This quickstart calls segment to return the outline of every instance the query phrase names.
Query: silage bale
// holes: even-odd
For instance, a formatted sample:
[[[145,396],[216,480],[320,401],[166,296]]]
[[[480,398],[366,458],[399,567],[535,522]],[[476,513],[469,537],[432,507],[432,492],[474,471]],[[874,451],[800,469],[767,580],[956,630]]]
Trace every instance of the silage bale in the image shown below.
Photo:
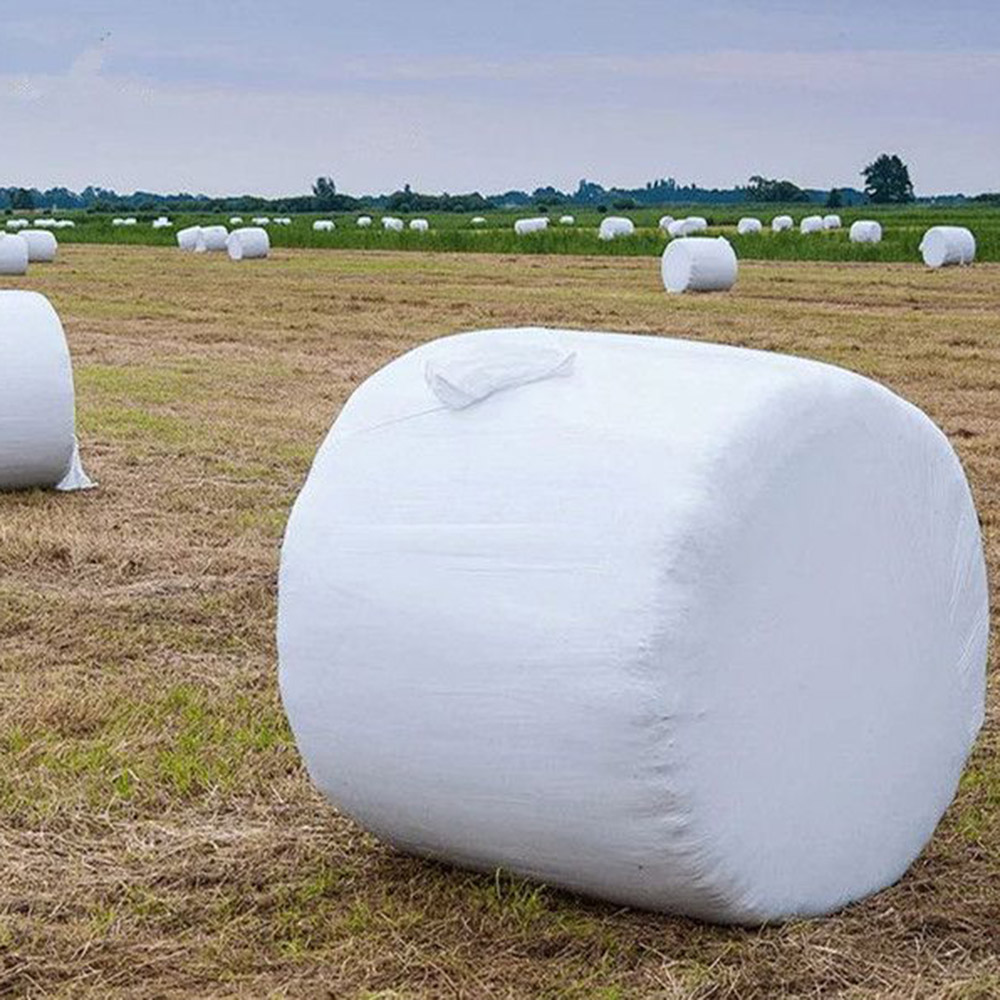
[[[682,219],[678,219],[670,222],[667,227],[667,231],[670,237],[675,238],[686,236],[685,229],[686,220]]]
[[[119,227],[124,225],[124,221],[121,217],[112,218],[111,223],[112,227]]]
[[[478,226],[485,225],[487,221],[485,217],[480,216],[476,216],[471,219],[471,225]]]
[[[331,231],[336,227],[332,220],[315,220],[312,226],[313,230],[318,232],[325,231]]]
[[[565,214],[560,217],[559,221],[560,225],[572,226],[575,225],[575,218],[573,215]]]
[[[840,229],[842,224],[840,216],[836,214],[828,214],[822,217],[823,228],[826,230],[833,230]]]
[[[421,218],[417,218],[410,221],[408,229],[419,232],[427,232],[429,229],[429,224],[428,220]]]
[[[64,491],[88,488],[93,485],[82,469],[75,435],[74,392],[71,362],[63,329],[58,316],[48,300],[38,293],[25,291],[0,291],[0,490],[35,488],[53,488]]]
[[[363,228],[369,228],[372,224],[372,218],[369,216],[361,216],[357,218],[356,226]]]
[[[804,234],[809,234],[822,231],[824,227],[822,217],[815,215],[803,217],[800,223],[800,232]]]
[[[773,232],[778,232],[790,230],[794,225],[792,217],[788,215],[777,215],[772,220],[771,227]]]
[[[240,216],[231,216],[229,219],[229,224],[233,226],[243,226],[243,218]]]
[[[17,218],[6,221],[6,228],[13,230],[27,228],[30,224],[28,220],[20,218]]]
[[[29,260],[27,243],[20,234],[14,235],[3,233],[0,237],[0,275],[23,275],[27,273]]]
[[[236,261],[255,259],[262,259],[268,256],[270,248],[269,236],[266,230],[260,227],[248,227],[235,230],[229,234],[227,241],[227,248],[230,259]]]
[[[669,232],[669,226],[675,221],[673,217],[668,215],[665,215],[660,217],[658,224],[659,229],[665,232]]]
[[[29,262],[50,263],[54,261],[57,253],[58,243],[53,233],[48,230],[38,230],[26,229],[21,231],[19,235],[27,244]]]
[[[227,250],[228,231],[224,225],[213,225],[200,227],[196,239],[195,251],[200,253],[205,252],[222,252]]]
[[[254,227],[260,227],[269,225],[271,221],[269,217],[263,216],[252,218],[252,222]]]
[[[275,224],[284,226],[291,225],[292,221],[291,217],[278,217],[273,220]]]
[[[698,232],[702,232],[708,228],[708,222],[704,217],[694,216],[689,216],[684,220],[685,224],[685,234],[688,235]]]
[[[355,390],[319,451],[287,526],[281,557],[278,610],[280,687],[293,732],[311,776],[338,808],[399,849],[490,873],[500,869],[620,903],[740,924],[827,913],[895,882],[924,847],[951,798],[983,717],[989,613],[987,581],[976,513],[961,466],[946,438],[921,411],[874,382],[839,368],[792,356],[669,338],[531,329],[476,332],[426,343],[388,365]]]
[[[151,225],[153,229],[159,229],[172,227],[172,222],[166,217],[161,216],[154,220]]]
[[[851,224],[849,232],[849,241],[855,243],[877,243],[881,241],[882,237],[882,228],[879,222],[872,220],[858,220]]]
[[[973,233],[965,227],[949,226],[935,226],[926,231],[919,246],[925,265],[935,269],[944,266],[970,264],[975,259],[976,243]]]
[[[133,217],[127,217],[122,220],[122,225],[127,226],[137,226],[137,219]]]
[[[738,221],[737,232],[742,235],[760,233],[762,230],[762,224],[760,220],[754,217],[743,217]]]
[[[541,217],[523,218],[515,221],[514,226],[514,230],[517,235],[524,235],[543,231],[547,229],[549,221],[547,217]]]
[[[180,249],[186,251],[194,251],[198,248],[201,231],[201,226],[192,226],[179,230],[176,234],[176,239]]]
[[[385,231],[389,231],[402,232],[404,228],[404,224],[403,220],[395,217],[387,216],[382,218],[382,226]]]
[[[724,238],[691,237],[668,243],[661,258],[661,275],[665,289],[673,293],[688,291],[728,291],[736,281],[738,270],[737,258],[731,244]]]
[[[42,218],[35,221],[34,227],[38,229],[50,229],[55,227],[57,221],[53,218]]]
[[[609,241],[614,239],[633,235],[635,231],[634,223],[630,219],[623,217],[607,216],[601,221],[598,232],[598,238],[604,241]]]
[[[62,219],[56,221],[54,228],[61,229],[75,228],[75,221],[67,219]]]

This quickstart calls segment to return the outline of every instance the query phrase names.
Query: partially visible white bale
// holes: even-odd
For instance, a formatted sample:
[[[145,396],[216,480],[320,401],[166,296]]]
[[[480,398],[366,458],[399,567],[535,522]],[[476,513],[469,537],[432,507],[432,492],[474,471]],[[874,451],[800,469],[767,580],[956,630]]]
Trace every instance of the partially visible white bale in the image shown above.
[[[176,234],[176,239],[180,249],[186,251],[194,251],[198,249],[201,230],[201,226],[192,226],[179,230]]]
[[[684,220],[685,224],[685,235],[689,235],[693,233],[704,231],[708,228],[708,222],[704,217],[694,216],[689,216]]]
[[[276,225],[280,225],[284,226],[291,225],[292,221],[291,217],[277,217],[273,220]]]
[[[525,218],[516,220],[514,224],[514,230],[517,235],[524,235],[536,232],[540,232],[547,229],[549,222],[548,217],[539,217]]]
[[[29,262],[50,263],[55,260],[58,244],[56,238],[50,230],[28,230],[22,231],[19,235],[27,244]]]
[[[926,265],[932,268],[938,268],[944,266],[969,264],[975,259],[976,243],[973,233],[965,227],[947,226],[935,226],[926,231],[919,247]]]
[[[762,223],[758,218],[752,217],[744,217],[739,220],[737,227],[737,231],[740,235],[761,233],[762,229]]]
[[[127,226],[137,226],[137,219],[133,217],[127,217],[122,220],[122,225]]]
[[[927,843],[953,795],[984,715],[990,601],[979,525],[967,481],[948,439],[923,413],[881,385],[840,368],[778,353],[661,337],[510,328],[448,337],[421,345],[380,370],[354,391],[320,449],[292,511],[281,551],[277,624],[280,689],[295,739],[314,782],[344,813],[401,850],[492,873],[500,869],[613,901],[723,922],[753,923],[828,913],[897,881]]]
[[[114,227],[119,227],[125,224],[123,219],[119,217],[113,217],[110,224]]]
[[[669,232],[669,227],[672,222],[674,222],[674,217],[667,215],[665,215],[660,217],[658,224],[659,229],[665,232]]]
[[[195,248],[196,252],[221,252],[227,250],[228,231],[224,225],[211,225],[213,226],[200,227]]]
[[[386,216],[381,219],[384,231],[390,231],[401,232],[405,228],[403,220],[395,217]]]
[[[260,227],[248,227],[235,230],[228,235],[227,246],[229,257],[234,261],[266,258],[269,252],[270,244],[267,231]]]
[[[56,220],[53,228],[62,229],[75,228],[75,222],[72,220],[66,219]]]
[[[840,216],[837,214],[826,214],[822,220],[824,230],[833,230],[840,229],[842,224]]]
[[[161,216],[154,220],[150,226],[154,229],[159,229],[172,227],[172,222],[166,217]]]
[[[794,225],[792,217],[788,215],[777,215],[772,220],[771,227],[773,232],[778,232],[790,230]]]
[[[367,228],[371,226],[373,219],[369,216],[360,216],[357,220],[356,225],[361,228]]]
[[[480,226],[485,225],[487,221],[485,217],[480,216],[476,216],[471,219],[471,224],[475,226]]]
[[[686,235],[685,231],[686,219],[676,219],[667,224],[667,233],[673,238],[682,237]]]
[[[35,221],[35,228],[44,229],[50,229],[56,227],[56,220],[53,218],[42,218]]]
[[[5,233],[0,235],[0,275],[24,275],[28,269],[28,246],[22,235],[10,235]]]
[[[604,241],[608,241],[633,235],[635,231],[634,223],[629,219],[624,217],[608,216],[601,221],[598,233],[598,238]]]
[[[231,216],[229,219],[229,224],[235,226],[242,226],[243,222],[243,218],[240,216]]]
[[[738,270],[737,258],[731,245],[725,238],[691,237],[668,242],[661,259],[661,274],[665,289],[673,294],[688,291],[728,291],[736,281]]]
[[[429,224],[428,220],[421,218],[417,218],[410,221],[408,229],[419,232],[427,232],[429,229]]]
[[[88,488],[94,485],[82,470],[75,434],[74,392],[71,362],[66,339],[58,316],[48,300],[38,293],[25,291],[0,291],[0,490],[35,488],[53,488],[64,491]]]
[[[313,230],[318,232],[325,231],[331,231],[336,227],[332,220],[315,220],[312,226]]]
[[[800,232],[804,234],[808,234],[822,231],[824,227],[822,217],[815,215],[803,217],[800,223]]]
[[[255,217],[251,220],[254,226],[257,227],[265,226],[269,225],[271,221],[269,217],[263,216]]]
[[[882,237],[882,228],[879,222],[872,220],[858,220],[851,224],[849,231],[849,241],[855,243],[877,243],[881,241]]]
[[[560,217],[559,221],[560,225],[571,226],[575,225],[575,218],[573,215],[565,214]]]

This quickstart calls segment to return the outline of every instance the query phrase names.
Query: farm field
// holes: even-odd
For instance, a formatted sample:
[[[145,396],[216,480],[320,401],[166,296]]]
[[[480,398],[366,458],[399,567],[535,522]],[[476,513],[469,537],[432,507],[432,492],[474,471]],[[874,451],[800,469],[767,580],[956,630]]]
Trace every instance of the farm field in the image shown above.
[[[725,235],[741,259],[812,260],[883,262],[919,262],[918,245],[928,227],[945,224],[968,226],[976,236],[978,260],[1000,262],[1000,208],[984,206],[864,206],[832,210],[800,203],[793,205],[679,205],[655,209],[619,210],[610,208],[608,214],[624,214],[634,221],[638,230],[632,237],[601,242],[596,233],[602,217],[596,210],[564,209],[575,217],[576,225],[568,228],[557,223],[563,208],[551,207],[549,230],[518,237],[512,230],[514,219],[538,214],[531,206],[518,211],[483,213],[487,223],[481,227],[471,225],[472,213],[400,213],[375,211],[297,215],[289,226],[269,226],[272,243],[278,247],[459,252],[571,254],[642,256],[661,254],[667,239],[656,226],[663,213],[680,218],[696,213],[710,222],[709,235]],[[76,228],[56,231],[60,242],[109,243],[176,246],[175,231],[193,224],[227,224],[231,213],[214,216],[181,213],[171,217],[173,228],[153,230],[150,223],[160,212],[135,214],[137,226],[112,227],[112,215],[60,213],[76,222]],[[797,226],[803,216],[836,211],[844,223],[839,231],[802,235],[797,230],[775,234],[767,227],[775,214],[791,214]],[[881,221],[884,231],[882,243],[875,245],[850,244],[847,236],[851,221],[870,217]],[[383,232],[379,219],[386,214],[408,219],[428,218],[430,232]],[[765,233],[739,236],[735,225],[744,214],[760,218],[765,224]],[[311,223],[321,217],[335,220],[337,228],[330,232],[313,232]],[[365,213],[375,220],[369,229],[358,229],[355,219]],[[241,213],[248,226],[253,213]]]
[[[0,287],[41,290],[61,313],[74,359],[82,459],[100,489],[76,495],[0,494],[0,996],[62,998],[486,998],[574,1000],[845,997],[980,1000],[1000,996],[1000,701],[994,638],[986,725],[956,801],[926,851],[900,884],[831,918],[760,929],[721,928],[602,905],[506,877],[475,875],[399,855],[336,814],[311,787],[285,724],[277,692],[274,632],[277,563],[285,519],[321,439],[352,389],[379,366],[411,347],[442,334],[490,326],[545,325],[671,335],[794,353],[833,362],[874,377],[923,408],[946,431],[964,462],[980,513],[990,572],[994,636],[1000,610],[1000,263],[929,271],[918,264],[760,261],[742,264],[736,289],[720,296],[665,296],[656,262],[609,245],[603,257],[450,253],[482,239],[493,249],[537,249],[512,235],[444,229],[436,235],[349,232],[386,250],[285,248],[284,240],[339,246],[301,222],[272,234],[278,247],[267,261],[234,265],[223,254],[191,255],[161,246],[99,246],[94,221],[60,233],[60,258]],[[1000,211],[975,210],[991,227],[980,248],[1000,260]],[[173,235],[144,226],[121,238],[173,244]],[[928,221],[898,216],[914,248]],[[655,253],[661,237],[644,233],[635,242]],[[960,209],[942,215],[981,231]],[[584,234],[556,232],[545,238],[582,241]]]

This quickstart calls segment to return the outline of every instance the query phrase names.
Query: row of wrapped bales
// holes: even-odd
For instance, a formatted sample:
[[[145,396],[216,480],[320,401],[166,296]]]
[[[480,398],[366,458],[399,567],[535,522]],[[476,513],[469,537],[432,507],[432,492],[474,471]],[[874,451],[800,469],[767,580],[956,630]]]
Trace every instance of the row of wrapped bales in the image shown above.
[[[6,221],[6,228],[9,230],[15,230],[27,228],[31,225],[29,220],[22,218],[17,218]]]
[[[176,237],[179,248],[186,251],[199,253],[214,252],[227,252],[231,260],[238,261],[267,257],[270,249],[270,241],[266,230],[262,227],[238,228],[229,233],[223,225],[187,227],[178,231]]]
[[[0,291],[0,490],[35,488],[53,488],[65,491],[87,488],[93,485],[82,470],[75,433],[74,392],[71,362],[63,329],[58,316],[48,300],[38,293],[25,291]]]

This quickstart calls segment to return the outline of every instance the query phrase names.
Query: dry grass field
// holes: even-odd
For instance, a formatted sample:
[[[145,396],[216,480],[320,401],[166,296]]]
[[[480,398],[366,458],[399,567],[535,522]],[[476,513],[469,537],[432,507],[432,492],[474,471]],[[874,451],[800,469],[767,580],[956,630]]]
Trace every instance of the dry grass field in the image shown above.
[[[595,998],[941,998],[975,1000],[1000,997],[1000,706],[994,641],[989,719],[957,800],[924,855],[899,885],[832,918],[761,929],[719,928],[601,905],[508,878],[473,875],[398,855],[338,816],[310,787],[286,727],[277,694],[274,638],[276,568],[284,520],[318,444],[350,391],[380,364],[425,339],[469,328],[527,323],[660,333],[797,353],[838,363],[877,378],[921,406],[949,433],[971,477],[988,549],[996,631],[1000,585],[1000,264],[929,272],[914,264],[747,264],[732,295],[666,297],[655,260],[641,258],[533,257],[283,250],[257,266],[159,248],[65,246],[57,263],[1,283],[47,293],[63,318],[74,357],[84,463],[101,488],[81,495],[0,495],[0,996],[79,998]]]

